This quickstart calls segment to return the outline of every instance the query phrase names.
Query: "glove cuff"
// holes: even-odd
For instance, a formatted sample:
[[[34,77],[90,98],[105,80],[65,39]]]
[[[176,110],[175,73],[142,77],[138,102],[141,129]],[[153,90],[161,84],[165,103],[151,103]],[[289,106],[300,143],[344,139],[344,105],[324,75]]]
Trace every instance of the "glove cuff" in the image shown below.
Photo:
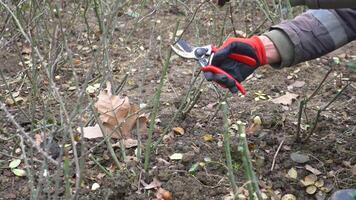
[[[250,38],[251,42],[251,44],[255,50],[260,63],[260,66],[267,64],[267,62],[266,51],[263,43],[260,38],[256,35],[255,35]]]

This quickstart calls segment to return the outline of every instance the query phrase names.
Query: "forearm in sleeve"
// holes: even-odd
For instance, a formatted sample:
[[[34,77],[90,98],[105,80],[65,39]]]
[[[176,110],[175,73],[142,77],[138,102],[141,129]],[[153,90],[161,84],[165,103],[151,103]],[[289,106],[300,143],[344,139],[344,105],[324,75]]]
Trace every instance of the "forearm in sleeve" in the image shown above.
[[[264,34],[275,44],[275,45],[280,55],[281,62],[277,64],[273,64],[272,66],[277,68],[288,67],[304,61],[310,60],[326,54],[342,46],[351,41],[356,39],[356,10],[350,9],[340,9],[336,10],[310,10],[300,15],[292,20],[283,22],[275,26],[271,27],[271,31]]]
[[[356,8],[356,1],[354,0],[290,0],[291,6],[295,6],[302,5],[308,6],[308,8],[313,9],[328,9],[347,8]]]

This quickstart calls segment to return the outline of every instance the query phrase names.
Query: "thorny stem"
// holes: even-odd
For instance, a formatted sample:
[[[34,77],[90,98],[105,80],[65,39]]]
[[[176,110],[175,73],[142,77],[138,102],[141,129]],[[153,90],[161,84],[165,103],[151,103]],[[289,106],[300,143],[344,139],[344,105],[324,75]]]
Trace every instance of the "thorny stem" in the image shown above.
[[[237,122],[238,126],[238,130],[241,144],[238,147],[238,151],[242,153],[242,159],[245,170],[244,171],[249,183],[248,182],[249,193],[250,199],[254,199],[252,195],[255,193],[257,196],[258,200],[262,200],[263,199],[261,193],[260,188],[259,190],[258,180],[254,172],[251,160],[251,158],[248,146],[245,130],[245,126],[241,121]]]
[[[308,134],[306,136],[304,140],[304,141],[308,141],[308,140],[314,132],[316,128],[322,111],[324,111],[339,97],[345,90],[350,84],[351,83],[349,83],[345,85],[334,97],[331,101],[322,108],[317,111],[317,114],[315,118],[314,122],[312,126],[312,128]]]
[[[20,134],[26,138],[27,142],[33,147],[41,154],[53,164],[57,166],[61,166],[61,164],[57,161],[55,160],[46,152],[39,146],[36,143],[32,138],[32,137],[28,135],[20,125],[15,120],[13,115],[9,112],[4,103],[0,101],[0,108],[5,112],[6,116],[10,121],[16,127]]]
[[[153,102],[153,111],[150,118],[150,123],[148,131],[148,137],[145,145],[144,160],[144,169],[147,173],[149,165],[151,153],[152,145],[152,137],[155,126],[155,120],[159,109],[160,103],[159,104],[161,93],[168,69],[169,63],[170,65],[170,60],[172,53],[173,50],[170,48],[163,67],[160,80],[160,83],[155,94]],[[173,36],[172,40],[174,40],[179,26],[179,22],[177,22],[176,25]]]
[[[325,75],[321,82],[320,82],[318,86],[308,98],[304,99],[300,102],[298,114],[298,122],[297,126],[296,141],[299,142],[302,140],[301,135],[301,127],[302,115],[306,108],[307,108],[307,104],[319,91],[322,87],[327,78],[332,71],[333,70],[331,67]]]
[[[233,172],[233,168],[231,155],[230,144],[229,121],[228,123],[228,113],[229,113],[227,104],[226,102],[222,102],[223,114],[224,132],[223,131],[224,141],[224,147],[226,159],[226,163],[228,170],[228,174],[229,178],[233,191],[235,199],[238,199],[238,191],[236,182],[235,177]]]

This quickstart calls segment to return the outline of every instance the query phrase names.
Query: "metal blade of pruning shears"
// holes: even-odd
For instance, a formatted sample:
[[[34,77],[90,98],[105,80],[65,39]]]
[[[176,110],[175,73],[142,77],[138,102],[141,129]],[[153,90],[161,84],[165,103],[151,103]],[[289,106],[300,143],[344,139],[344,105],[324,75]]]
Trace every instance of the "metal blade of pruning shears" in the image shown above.
[[[211,65],[211,61],[214,55],[214,51],[217,51],[215,47],[214,50],[212,45],[208,45],[199,47],[191,47],[188,42],[182,39],[181,39],[176,42],[176,46],[171,45],[172,50],[178,55],[184,58],[197,60],[201,67],[201,70],[205,72],[211,72],[215,74],[221,74],[235,81],[236,88],[243,94],[247,93],[240,83],[229,74],[223,70],[217,67]],[[221,85],[225,88],[227,86]]]

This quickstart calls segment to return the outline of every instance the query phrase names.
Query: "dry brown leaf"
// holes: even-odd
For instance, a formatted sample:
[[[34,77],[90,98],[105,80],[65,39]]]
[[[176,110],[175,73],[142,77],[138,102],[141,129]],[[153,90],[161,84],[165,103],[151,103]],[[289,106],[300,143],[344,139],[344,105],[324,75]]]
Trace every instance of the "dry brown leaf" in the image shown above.
[[[24,45],[21,52],[23,54],[27,54],[28,55],[32,53],[32,50],[30,46]]]
[[[97,123],[95,126],[83,127],[83,137],[86,138],[90,139],[103,137],[103,135],[99,125]],[[81,132],[81,129],[79,128],[76,129],[78,130],[76,131]]]
[[[111,90],[111,85],[108,81],[107,88],[100,92],[99,97],[98,95],[98,100],[95,104],[96,109],[100,114],[100,118],[104,125],[109,131],[108,133],[114,138],[129,138],[131,135],[131,131],[134,127],[136,120],[138,117],[137,111],[140,109],[134,105],[130,105],[128,97],[121,98],[117,95],[112,95]],[[146,124],[139,126],[145,128]]]
[[[159,188],[156,193],[156,197],[155,200],[170,200],[172,199],[171,194],[170,192],[162,188]]]
[[[306,188],[306,192],[309,194],[313,194],[317,191],[317,187],[313,185],[311,185]]]
[[[294,88],[299,88],[304,86],[305,84],[305,82],[303,81],[295,81],[295,82],[288,86],[286,87],[290,90]]]
[[[138,145],[138,141],[134,139],[128,138],[129,139],[125,139],[121,141],[119,141],[111,146],[114,147],[120,147],[121,145],[120,143],[122,142],[123,145],[126,149],[130,148],[135,147]]]
[[[204,134],[203,136],[203,140],[206,142],[212,142],[214,139],[213,135],[209,134]]]
[[[304,176],[304,180],[301,180],[301,183],[305,186],[314,185],[317,180],[317,176],[313,174],[311,174],[309,175],[305,177]]]
[[[287,92],[286,94],[272,100],[273,103],[278,104],[287,105],[287,106],[292,104],[293,100],[294,100],[300,95],[296,94]]]
[[[147,190],[161,187],[161,183],[157,178],[153,178],[153,181],[149,184],[145,183],[142,179],[141,182],[144,187],[144,189],[145,189]]]
[[[356,176],[356,164],[352,166],[351,171],[353,176]]]
[[[296,179],[298,175],[298,174],[295,168],[292,167],[288,172],[287,175],[287,177],[294,179]]]
[[[316,187],[320,188],[324,186],[324,181],[321,179],[320,179],[316,181],[315,184]]]
[[[172,129],[175,134],[178,135],[184,135],[185,132],[183,128],[179,127],[175,127]]]
[[[172,132],[171,132],[168,134],[163,136],[162,140],[164,144],[171,144],[173,141],[174,137],[174,133]]]
[[[318,176],[318,175],[322,174],[318,169],[314,168],[311,166],[307,164],[306,166],[305,164],[305,169],[314,174]]]
[[[283,200],[296,200],[296,199],[295,195],[291,194],[286,194],[280,199]]]
[[[41,135],[39,134],[35,134],[34,136],[36,145],[40,146],[43,140],[42,139]]]

